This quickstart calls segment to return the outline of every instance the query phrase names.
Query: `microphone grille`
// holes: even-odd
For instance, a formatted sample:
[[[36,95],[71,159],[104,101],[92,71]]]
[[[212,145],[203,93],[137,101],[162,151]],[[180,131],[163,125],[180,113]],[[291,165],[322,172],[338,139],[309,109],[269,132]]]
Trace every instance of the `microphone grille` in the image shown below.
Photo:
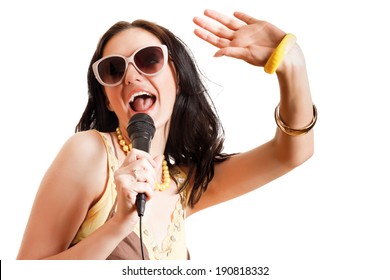
[[[154,138],[155,129],[154,122],[152,118],[147,114],[143,113],[139,113],[137,114],[136,114],[130,119],[127,127],[127,131],[129,136],[134,134],[135,133],[147,133],[150,135],[150,139]]]

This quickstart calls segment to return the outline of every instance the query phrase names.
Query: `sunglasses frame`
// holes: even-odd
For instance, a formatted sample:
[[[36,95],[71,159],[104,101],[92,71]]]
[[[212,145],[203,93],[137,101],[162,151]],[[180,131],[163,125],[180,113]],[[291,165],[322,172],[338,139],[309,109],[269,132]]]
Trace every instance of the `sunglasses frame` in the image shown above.
[[[161,72],[165,67],[167,65],[168,57],[168,50],[166,45],[160,44],[162,45],[150,45],[142,47],[134,51],[132,55],[130,57],[126,57],[118,54],[109,55],[102,58],[93,63],[92,67],[95,77],[101,85],[109,87],[113,87],[119,85],[123,80],[126,75],[128,68],[129,64],[131,63],[138,72],[146,76],[155,76]],[[163,54],[163,65],[160,70],[155,73],[150,74],[146,73],[139,69],[134,60],[135,55],[140,51],[144,49],[150,47],[157,47],[161,49]],[[110,57],[119,57],[124,59],[126,63],[126,65],[123,76],[122,77],[119,81],[113,84],[108,84],[103,81],[100,76],[98,69],[100,63]]]

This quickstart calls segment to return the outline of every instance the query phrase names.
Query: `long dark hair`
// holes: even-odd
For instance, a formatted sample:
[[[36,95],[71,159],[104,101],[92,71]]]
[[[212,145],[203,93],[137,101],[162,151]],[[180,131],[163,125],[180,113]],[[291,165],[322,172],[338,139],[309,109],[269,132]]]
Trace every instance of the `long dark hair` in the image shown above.
[[[184,42],[167,29],[154,23],[143,20],[137,20],[132,23],[121,21],[113,25],[102,37],[91,60],[88,71],[88,102],[84,112],[75,130],[76,132],[85,130],[96,129],[103,132],[113,132],[118,126],[118,120],[114,112],[108,111],[106,98],[103,89],[94,76],[92,69],[92,64],[102,57],[104,47],[113,36],[122,31],[134,27],[141,28],[155,35],[163,44],[167,45],[171,59],[175,66],[179,90],[173,110],[168,138],[164,154],[169,160],[169,164],[184,165],[188,168],[187,180],[179,191],[188,193],[188,205],[193,207],[207,188],[208,184],[214,176],[214,164],[225,160],[230,156],[222,153],[224,140],[224,132],[214,106],[192,54]],[[189,189],[189,180],[193,181],[193,187]]]

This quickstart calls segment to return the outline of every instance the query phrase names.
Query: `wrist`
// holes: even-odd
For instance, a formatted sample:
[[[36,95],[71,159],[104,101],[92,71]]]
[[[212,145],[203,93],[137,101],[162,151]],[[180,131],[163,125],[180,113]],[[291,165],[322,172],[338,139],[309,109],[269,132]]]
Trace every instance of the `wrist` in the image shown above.
[[[118,234],[124,238],[129,235],[137,224],[139,220],[139,219],[136,213],[134,214],[136,215],[130,215],[127,217],[123,217],[119,214],[117,213],[106,223],[110,223],[116,232]]]
[[[289,75],[293,73],[299,72],[302,71],[306,71],[306,68],[304,56],[302,51],[298,44],[295,43],[288,53],[275,71],[278,76]]]
[[[296,44],[296,42],[297,38],[291,33],[287,33],[283,38],[278,45],[273,51],[264,66],[264,71],[269,74],[272,74],[279,68],[280,64],[284,61],[286,56],[290,51]]]

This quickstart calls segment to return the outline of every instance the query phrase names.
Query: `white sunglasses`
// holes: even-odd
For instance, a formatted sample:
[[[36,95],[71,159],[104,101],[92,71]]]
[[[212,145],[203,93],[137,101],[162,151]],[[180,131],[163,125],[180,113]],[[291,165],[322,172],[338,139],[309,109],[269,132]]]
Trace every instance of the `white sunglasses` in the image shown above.
[[[137,70],[144,75],[149,76],[154,76],[158,74],[163,70],[167,63],[168,57],[168,50],[166,45],[153,45],[138,49],[129,57],[125,57],[121,55],[111,55],[104,57],[93,63],[92,68],[96,78],[101,85],[112,87],[120,84],[125,76],[129,63],[132,63]]]

